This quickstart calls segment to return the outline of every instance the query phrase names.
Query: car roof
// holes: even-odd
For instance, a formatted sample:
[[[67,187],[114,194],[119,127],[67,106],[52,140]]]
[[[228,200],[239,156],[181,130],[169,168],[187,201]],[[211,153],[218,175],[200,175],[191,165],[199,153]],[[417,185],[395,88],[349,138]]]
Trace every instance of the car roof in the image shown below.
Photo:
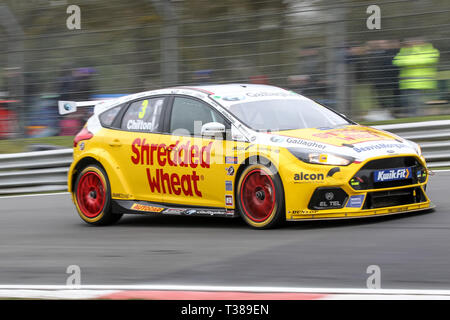
[[[240,84],[224,84],[212,85],[187,86],[179,87],[180,88],[196,90],[212,95],[219,95],[238,94],[242,94],[252,92],[262,92],[266,91],[275,92],[286,92],[287,90],[274,86],[269,85],[255,84],[249,84],[244,83]]]
[[[106,101],[100,105],[97,106],[95,113],[99,113],[121,104],[140,98],[151,95],[162,94],[172,94],[181,93],[179,91],[184,94],[189,94],[195,96],[196,91],[207,95],[220,96],[234,95],[254,93],[258,94],[266,92],[275,93],[286,93],[290,91],[275,86],[267,85],[241,83],[243,84],[227,84],[188,86],[184,86],[170,87],[135,93],[115,99],[111,99],[111,101]]]

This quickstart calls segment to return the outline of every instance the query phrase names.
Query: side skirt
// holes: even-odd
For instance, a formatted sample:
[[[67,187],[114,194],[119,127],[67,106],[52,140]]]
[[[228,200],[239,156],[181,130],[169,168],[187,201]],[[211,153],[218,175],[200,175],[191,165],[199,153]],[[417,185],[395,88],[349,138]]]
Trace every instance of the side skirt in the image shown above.
[[[233,209],[202,207],[183,207],[157,203],[136,200],[132,201],[128,200],[118,200],[112,199],[112,209],[114,213],[135,214],[148,214],[153,215],[157,214],[168,215],[195,216],[207,216],[231,217],[236,217],[239,215]]]

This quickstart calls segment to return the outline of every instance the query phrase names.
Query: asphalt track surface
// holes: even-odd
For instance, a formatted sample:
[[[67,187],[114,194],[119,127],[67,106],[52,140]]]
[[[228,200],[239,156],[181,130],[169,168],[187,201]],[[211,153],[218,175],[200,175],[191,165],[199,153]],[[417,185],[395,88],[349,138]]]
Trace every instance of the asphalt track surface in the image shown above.
[[[368,265],[378,265],[381,270],[381,287],[385,289],[450,289],[450,172],[439,172],[430,179],[428,192],[437,207],[434,212],[409,214],[355,220],[323,221],[289,223],[282,229],[264,231],[249,229],[241,219],[181,217],[124,216],[117,225],[106,227],[91,227],[80,220],[68,194],[6,198],[0,199],[0,284],[35,285],[64,285],[68,276],[66,272],[68,265],[78,265],[81,269],[81,285],[183,284],[196,285],[283,286],[309,287],[366,288]]]

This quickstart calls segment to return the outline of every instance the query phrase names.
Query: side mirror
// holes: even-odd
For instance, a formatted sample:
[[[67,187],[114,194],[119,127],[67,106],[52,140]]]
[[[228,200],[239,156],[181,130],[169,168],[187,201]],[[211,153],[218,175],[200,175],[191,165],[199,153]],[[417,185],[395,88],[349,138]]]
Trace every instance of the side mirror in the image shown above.
[[[204,136],[222,136],[225,132],[225,125],[222,124],[217,122],[211,122],[204,124],[201,128],[201,135]]]

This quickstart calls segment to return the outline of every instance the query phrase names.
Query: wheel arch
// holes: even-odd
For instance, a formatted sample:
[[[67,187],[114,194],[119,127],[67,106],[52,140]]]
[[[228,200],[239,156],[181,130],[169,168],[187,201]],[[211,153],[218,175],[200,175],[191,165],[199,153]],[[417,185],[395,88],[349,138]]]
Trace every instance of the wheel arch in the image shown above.
[[[71,172],[70,181],[70,192],[73,192],[75,185],[76,180],[80,171],[84,168],[89,165],[96,165],[100,166],[106,173],[106,171],[103,165],[96,159],[90,156],[89,156],[82,158],[76,163]]]
[[[78,159],[76,163],[72,164],[71,168],[72,168],[69,172],[70,176],[68,177],[69,183],[69,192],[73,192],[78,173],[86,166],[95,164],[102,168],[105,172],[109,181],[110,186],[111,190],[111,194],[115,193],[126,194],[132,197],[132,191],[127,180],[126,179],[123,171],[115,161],[110,157],[106,154],[96,153],[89,153]]]
[[[234,184],[236,187],[234,191],[234,198],[237,199],[238,185],[240,177],[245,169],[246,168],[250,165],[255,164],[270,165],[270,167],[274,167],[276,169],[275,174],[279,176],[281,183],[282,188],[283,190],[283,194],[285,194],[285,189],[283,181],[281,176],[279,173],[278,168],[270,158],[263,155],[253,155],[248,157],[239,165],[239,166],[236,172]]]

